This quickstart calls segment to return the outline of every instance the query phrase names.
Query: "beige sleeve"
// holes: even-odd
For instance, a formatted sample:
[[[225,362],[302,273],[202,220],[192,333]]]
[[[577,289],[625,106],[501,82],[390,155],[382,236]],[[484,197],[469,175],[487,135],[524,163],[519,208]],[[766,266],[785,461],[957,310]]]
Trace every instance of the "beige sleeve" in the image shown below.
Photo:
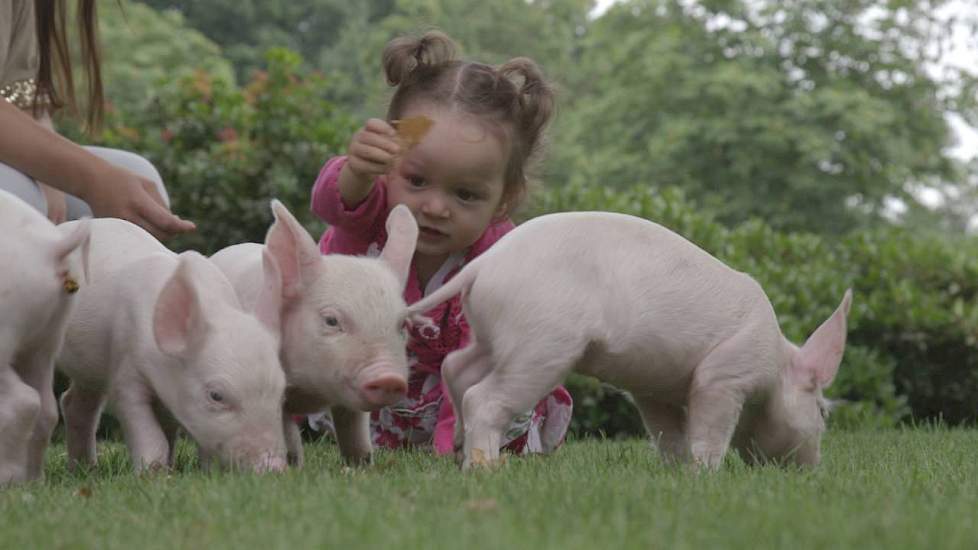
[[[36,77],[39,62],[36,37],[33,0],[0,0],[0,88],[13,82]]]

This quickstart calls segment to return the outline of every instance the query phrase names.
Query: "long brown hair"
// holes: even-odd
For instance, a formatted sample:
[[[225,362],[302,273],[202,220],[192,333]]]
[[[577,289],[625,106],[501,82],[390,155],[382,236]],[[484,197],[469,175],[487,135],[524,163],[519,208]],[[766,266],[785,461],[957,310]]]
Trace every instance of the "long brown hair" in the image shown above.
[[[51,112],[67,107],[72,114],[79,114],[78,103],[75,92],[75,84],[68,42],[67,15],[66,0],[34,0],[36,26],[39,54],[39,68],[37,76],[37,88],[33,107],[36,116],[45,102]],[[86,124],[89,131],[93,131],[100,126],[104,110],[104,102],[100,54],[97,37],[98,33],[95,0],[77,0],[77,27],[79,31],[78,41],[81,47],[81,59],[84,69],[87,86]]]

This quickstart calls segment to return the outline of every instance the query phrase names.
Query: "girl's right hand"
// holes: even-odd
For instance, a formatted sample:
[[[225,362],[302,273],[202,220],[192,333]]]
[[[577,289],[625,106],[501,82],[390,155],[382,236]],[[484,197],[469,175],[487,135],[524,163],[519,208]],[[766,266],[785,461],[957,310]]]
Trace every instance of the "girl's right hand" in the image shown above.
[[[125,169],[112,165],[107,165],[98,182],[87,187],[82,198],[91,208],[95,217],[114,217],[124,219],[140,226],[162,241],[177,234],[195,230],[195,224],[172,214],[157,190],[156,185],[151,181]]]
[[[397,131],[384,120],[373,118],[368,120],[364,126],[354,134],[347,151],[347,168],[362,182],[372,182],[374,177],[387,174],[401,151],[401,147],[397,139]]]

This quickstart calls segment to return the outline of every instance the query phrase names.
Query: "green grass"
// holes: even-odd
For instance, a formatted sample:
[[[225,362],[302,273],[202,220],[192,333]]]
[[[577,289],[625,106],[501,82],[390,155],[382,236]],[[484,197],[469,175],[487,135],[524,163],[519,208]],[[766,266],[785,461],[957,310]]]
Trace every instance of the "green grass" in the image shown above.
[[[610,550],[620,548],[978,548],[978,431],[922,428],[885,432],[829,433],[823,447],[824,464],[813,470],[750,468],[734,458],[720,472],[703,474],[663,465],[643,441],[575,441],[548,457],[512,458],[499,471],[461,474],[450,459],[419,452],[379,452],[371,468],[351,470],[340,466],[335,446],[321,441],[307,444],[307,465],[303,470],[268,476],[197,471],[189,444],[181,446],[177,472],[136,478],[130,471],[124,448],[119,443],[102,445],[99,466],[92,472],[68,473],[62,444],[50,448],[46,481],[0,492],[0,548],[339,548],[542,548]]]

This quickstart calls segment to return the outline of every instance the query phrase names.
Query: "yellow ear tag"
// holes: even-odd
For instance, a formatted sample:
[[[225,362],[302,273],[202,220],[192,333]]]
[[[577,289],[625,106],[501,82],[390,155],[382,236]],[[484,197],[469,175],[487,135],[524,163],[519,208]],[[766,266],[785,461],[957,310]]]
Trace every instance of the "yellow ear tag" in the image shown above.
[[[435,121],[423,115],[411,117],[403,119],[392,121],[397,131],[399,137],[404,141],[407,148],[411,148],[418,144],[428,132]]]
[[[79,285],[76,280],[72,278],[71,274],[66,274],[64,278],[63,287],[66,293],[71,294],[76,293],[79,289]]]

